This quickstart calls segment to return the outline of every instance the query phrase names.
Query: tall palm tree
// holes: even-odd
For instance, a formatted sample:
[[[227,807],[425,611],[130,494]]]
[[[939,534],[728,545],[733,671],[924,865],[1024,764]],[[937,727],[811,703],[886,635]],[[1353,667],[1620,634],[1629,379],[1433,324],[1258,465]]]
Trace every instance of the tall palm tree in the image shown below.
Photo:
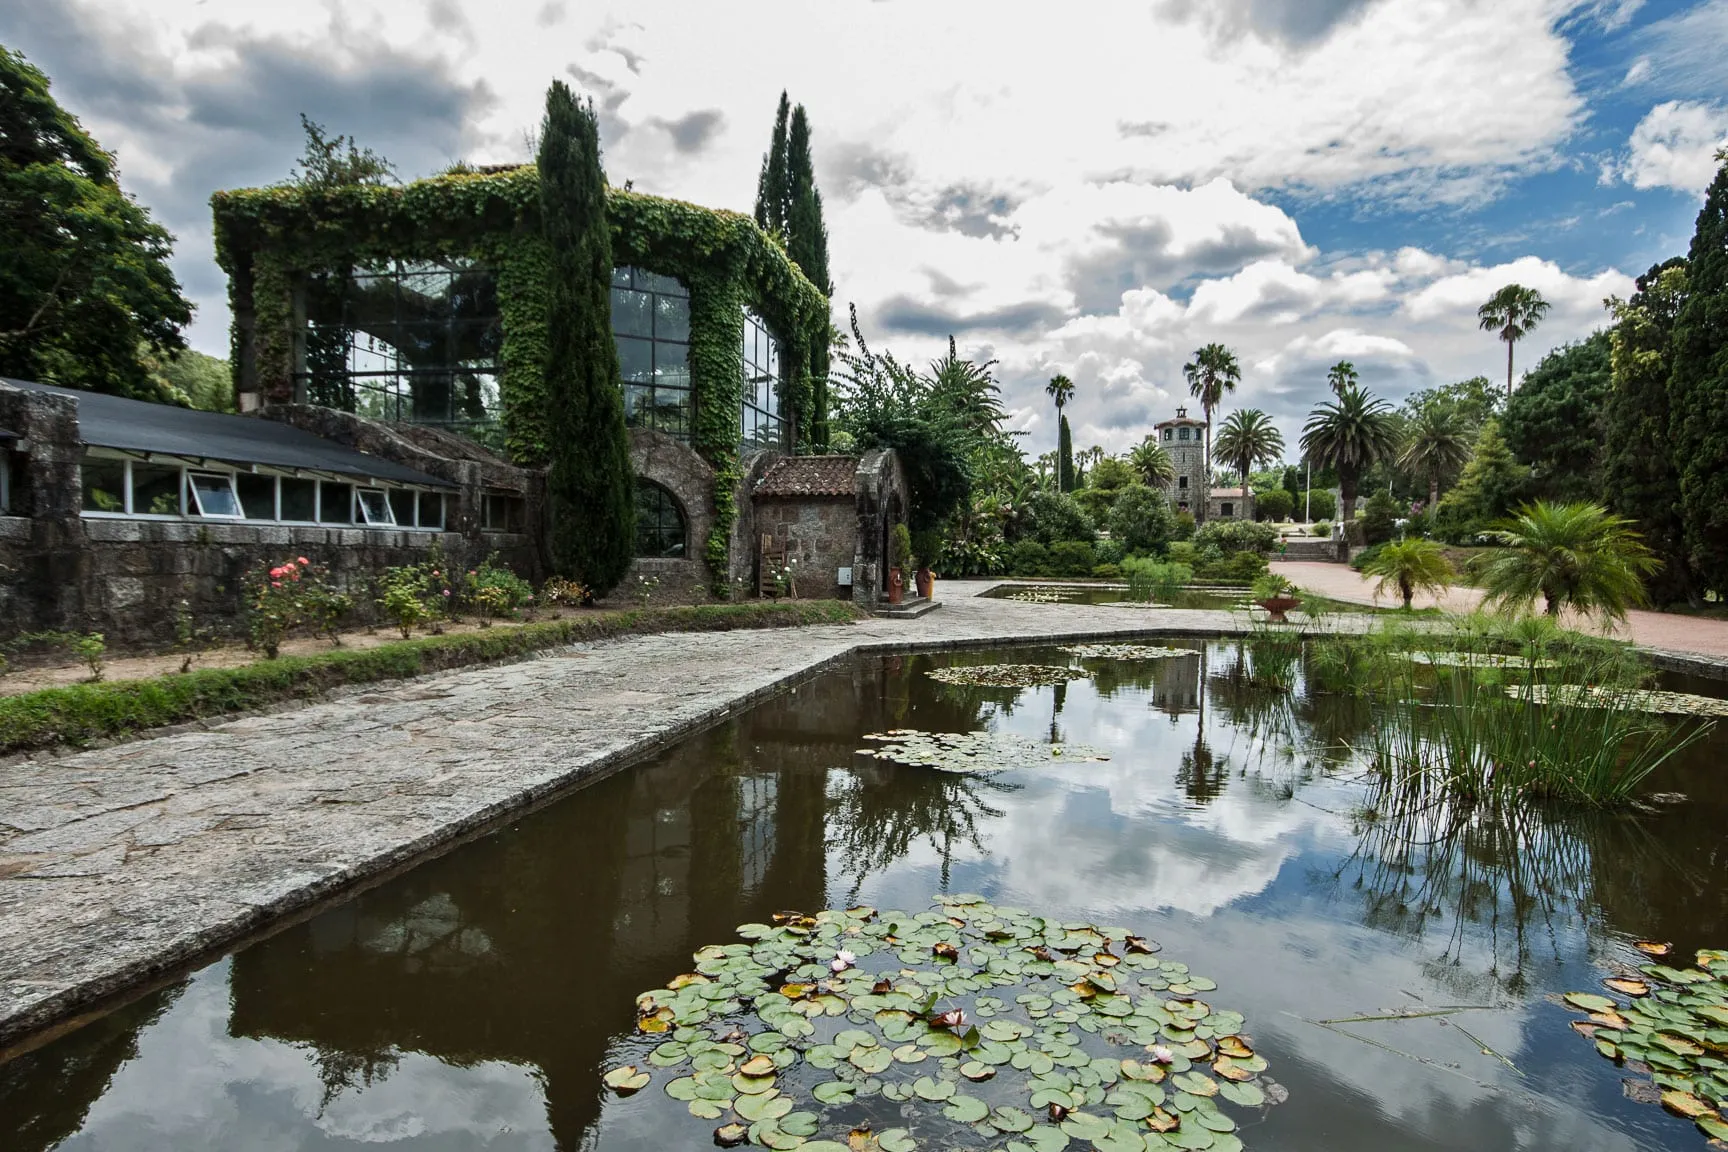
[[[1362,569],[1364,575],[1380,577],[1374,594],[1376,598],[1390,589],[1397,589],[1406,610],[1411,608],[1414,593],[1421,589],[1439,596],[1445,592],[1455,574],[1440,545],[1430,540],[1411,538],[1386,544]]]
[[[1438,503],[1441,474],[1463,465],[1470,457],[1475,430],[1454,405],[1432,402],[1425,405],[1406,426],[1403,444],[1398,457],[1399,467],[1427,478],[1429,492],[1426,510],[1431,514]]]
[[[1328,371],[1328,384],[1334,395],[1342,395],[1345,389],[1359,386],[1359,374],[1351,361],[1341,360]]]
[[[1513,381],[1513,349],[1516,342],[1536,327],[1549,311],[1550,305],[1537,290],[1513,283],[1506,285],[1493,294],[1478,311],[1479,325],[1482,330],[1496,332],[1507,347],[1507,396],[1511,396]]]
[[[1065,374],[1057,374],[1050,379],[1046,386],[1046,393],[1054,402],[1059,420],[1065,406],[1072,398],[1075,392],[1075,385]]]
[[[1342,499],[1341,516],[1347,522],[1354,516],[1357,484],[1363,471],[1375,463],[1390,457],[1397,451],[1396,426],[1390,406],[1356,386],[1346,389],[1336,400],[1317,406],[1306,422],[1300,444],[1304,455],[1321,466],[1331,466],[1338,471]]]
[[[1242,377],[1236,355],[1223,344],[1210,343],[1195,351],[1193,361],[1184,365],[1183,371],[1191,393],[1202,405],[1206,430],[1204,475],[1209,479],[1211,475],[1211,428],[1212,414],[1227,393],[1232,392]],[[1206,496],[1202,494],[1199,506],[1204,509]]]
[[[1149,435],[1129,454],[1129,464],[1148,487],[1161,487],[1175,481],[1176,468],[1169,454]]]
[[[1218,441],[1218,451],[1221,458],[1237,470],[1241,478],[1245,516],[1252,518],[1248,474],[1256,464],[1272,462],[1281,459],[1285,446],[1282,436],[1265,412],[1257,409],[1245,409],[1232,412],[1222,425]]]
[[[1645,602],[1644,578],[1660,568],[1660,561],[1643,543],[1632,522],[1590,502],[1556,504],[1540,501],[1522,507],[1512,519],[1489,534],[1504,546],[1481,563],[1477,578],[1485,593],[1484,603],[1506,609],[1522,609],[1542,597],[1547,615],[1554,618],[1566,607],[1587,615],[1599,613],[1609,620],[1624,620],[1627,609]]]

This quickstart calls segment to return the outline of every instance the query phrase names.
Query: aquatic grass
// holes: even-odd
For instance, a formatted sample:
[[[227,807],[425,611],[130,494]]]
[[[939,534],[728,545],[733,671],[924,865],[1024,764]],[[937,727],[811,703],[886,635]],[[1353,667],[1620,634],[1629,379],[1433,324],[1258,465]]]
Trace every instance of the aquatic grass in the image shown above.
[[[1191,565],[1174,561],[1159,561],[1143,557],[1127,557],[1119,565],[1128,585],[1127,598],[1134,601],[1169,603],[1194,578]]]

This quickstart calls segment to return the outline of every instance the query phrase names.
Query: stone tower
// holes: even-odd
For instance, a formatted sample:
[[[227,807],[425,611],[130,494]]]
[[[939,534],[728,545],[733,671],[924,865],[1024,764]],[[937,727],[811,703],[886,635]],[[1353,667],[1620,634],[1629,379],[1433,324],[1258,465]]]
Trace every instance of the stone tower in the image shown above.
[[[1154,425],[1155,440],[1169,455],[1176,469],[1175,479],[1163,488],[1175,511],[1189,511],[1199,521],[1205,520],[1210,483],[1205,457],[1205,424],[1203,420],[1190,418],[1185,407],[1178,407],[1176,417]]]

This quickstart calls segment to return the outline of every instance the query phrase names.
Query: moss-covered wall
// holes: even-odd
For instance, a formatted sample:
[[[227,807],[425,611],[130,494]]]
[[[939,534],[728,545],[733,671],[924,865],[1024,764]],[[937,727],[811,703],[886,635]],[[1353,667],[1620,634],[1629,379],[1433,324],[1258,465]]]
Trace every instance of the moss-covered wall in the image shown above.
[[[294,401],[295,289],[304,276],[372,261],[466,257],[496,270],[503,331],[499,383],[506,444],[512,461],[533,466],[544,462],[545,254],[540,228],[538,175],[531,165],[500,172],[455,172],[400,186],[355,186],[326,190],[279,187],[218,192],[212,199],[218,261],[230,277],[235,384],[241,408]],[[780,400],[800,446],[824,442],[825,382],[812,381],[807,361],[812,347],[829,333],[829,302],[747,215],[611,188],[607,205],[616,262],[679,278],[691,289],[691,382],[696,413],[691,444],[715,469],[714,522],[705,550],[716,592],[725,590],[730,531],[734,520],[743,383],[741,349],[744,306],[760,315],[779,339],[786,364]]]

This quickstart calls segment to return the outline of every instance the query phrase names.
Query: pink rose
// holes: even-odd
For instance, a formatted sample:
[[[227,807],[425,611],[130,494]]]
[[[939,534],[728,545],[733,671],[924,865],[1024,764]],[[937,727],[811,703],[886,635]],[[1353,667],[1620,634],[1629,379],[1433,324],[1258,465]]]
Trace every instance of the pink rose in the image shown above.
[[[298,563],[302,565],[307,565],[309,562],[307,558],[303,557],[298,557]]]

